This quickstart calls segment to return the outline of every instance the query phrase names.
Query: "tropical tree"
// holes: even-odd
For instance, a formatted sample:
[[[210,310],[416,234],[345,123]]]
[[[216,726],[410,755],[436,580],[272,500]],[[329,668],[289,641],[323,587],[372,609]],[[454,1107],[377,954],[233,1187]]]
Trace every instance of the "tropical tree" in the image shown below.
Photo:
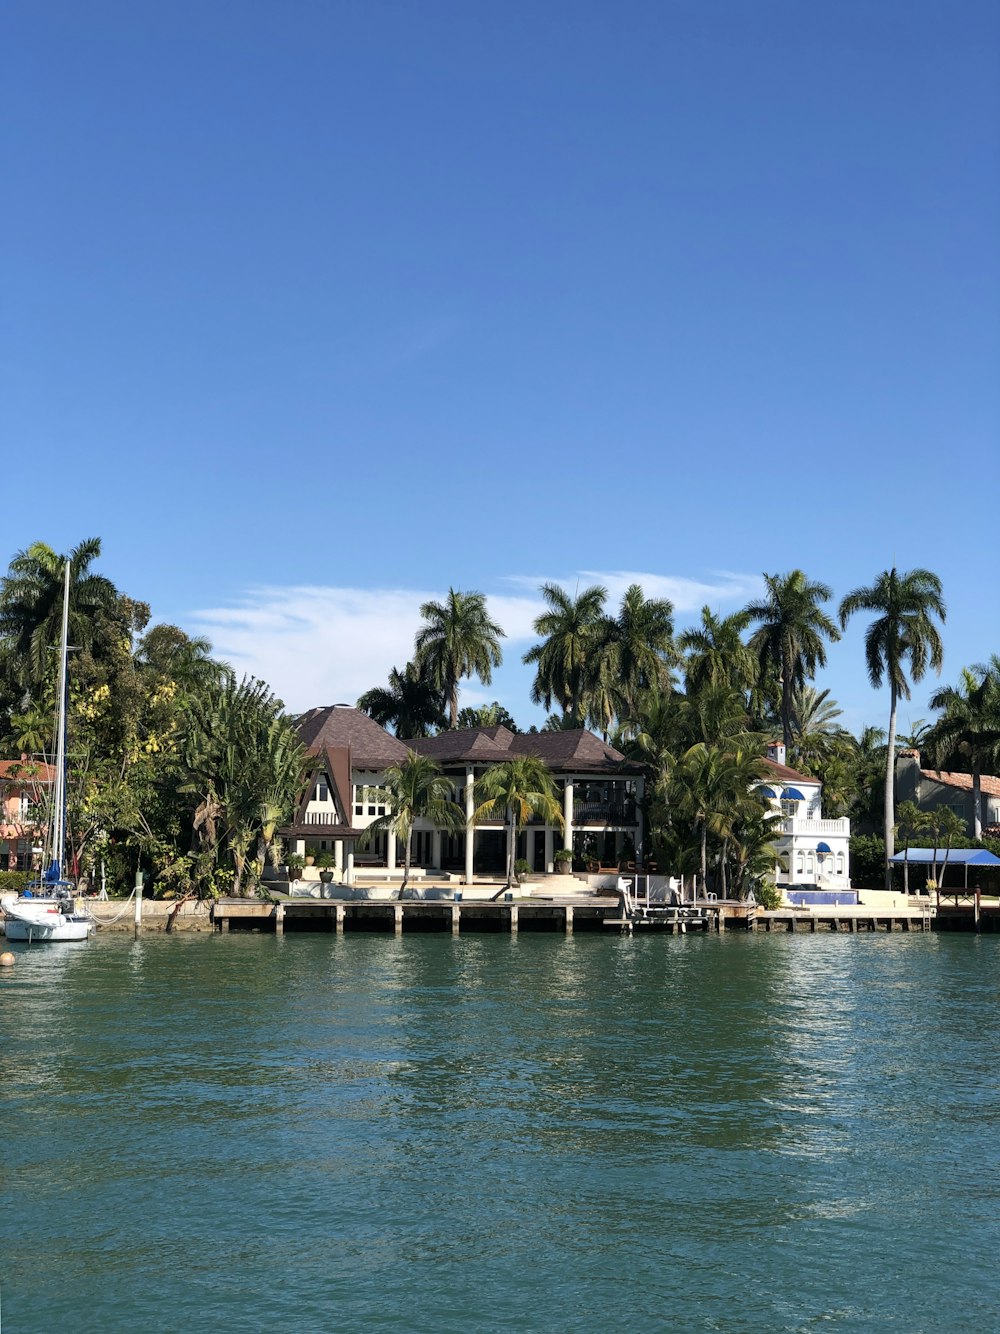
[[[477,707],[479,708],[466,707],[460,710],[458,717],[458,728],[463,729],[488,728],[502,726],[516,735],[520,730],[514,719],[507,709],[496,700],[490,704]]]
[[[206,881],[221,852],[227,854],[234,865],[233,893],[242,894],[253,841],[262,836],[266,840],[279,823],[290,819],[305,778],[306,753],[291,722],[284,714],[282,704],[263,682],[248,677],[239,683],[229,679],[217,690],[194,699],[182,751],[183,780],[178,790],[198,799],[191,820],[198,879]]]
[[[781,721],[784,743],[787,749],[792,745],[792,699],[795,688],[800,687],[827,661],[824,640],[837,641],[841,636],[836,626],[819,605],[832,597],[832,590],[824,583],[810,582],[800,569],[786,575],[765,575],[767,598],[749,604],[745,611],[749,623],[759,623],[759,627],[750,638],[749,647],[756,654],[763,673],[770,664],[777,671],[781,689]]]
[[[929,827],[929,817],[914,802],[904,801],[898,807],[895,831],[904,842],[904,892],[909,894],[909,851],[912,840]]]
[[[138,643],[134,659],[140,670],[156,678],[171,681],[187,695],[218,686],[233,675],[231,667],[226,663],[213,659],[211,642],[205,637],[192,637],[175,625],[164,623],[151,627]]]
[[[462,678],[476,676],[484,685],[492,682],[492,669],[502,663],[500,639],[504,637],[503,629],[487,615],[485,595],[479,592],[463,593],[450,588],[444,603],[427,602],[419,609],[426,624],[417,633],[415,647],[417,664],[441,692],[448,706],[450,728],[456,728],[458,711],[458,683]]]
[[[113,584],[105,577],[92,572],[91,567],[101,553],[101,540],[95,537],[84,540],[66,556],[60,555],[43,542],[37,542],[16,554],[0,584],[0,635],[9,638],[21,685],[30,690],[43,685],[50,675],[49,649],[58,644],[60,638],[65,564],[70,564],[69,623],[69,641],[77,648],[93,648],[98,612],[112,612],[119,596]]]
[[[540,590],[549,608],[534,621],[534,631],[543,641],[533,646],[523,657],[524,663],[536,665],[536,676],[531,689],[531,700],[550,709],[554,700],[577,728],[582,726],[587,712],[587,695],[595,678],[600,646],[604,642],[606,629],[603,610],[608,591],[602,586],[591,586],[573,599],[558,585],[547,583]]]
[[[703,894],[707,891],[707,850],[709,833],[723,841],[723,858],[726,853],[725,843],[732,838],[737,812],[748,804],[751,785],[765,773],[760,756],[740,747],[723,749],[698,742],[684,753],[668,777],[669,799],[698,832],[700,847],[700,879]]]
[[[865,650],[868,675],[873,687],[879,688],[887,678],[891,696],[886,758],[884,798],[885,888],[891,888],[891,858],[893,854],[895,745],[898,701],[912,696],[906,668],[915,684],[922,679],[929,665],[939,673],[943,662],[943,645],[934,617],[944,622],[946,614],[940,578],[929,570],[917,569],[901,574],[894,568],[879,575],[874,584],[856,589],[843,598],[839,610],[841,626],[845,628],[850,617],[859,611],[873,612],[875,616],[865,634]]]
[[[538,756],[524,755],[492,766],[475,782],[474,793],[476,804],[473,816],[474,823],[484,819],[503,821],[507,830],[506,889],[511,888],[515,881],[515,862],[517,839],[520,829],[534,814],[549,823],[563,826],[563,814],[557,797],[554,779],[545,764]],[[499,898],[503,892],[502,888],[493,898]]]
[[[990,664],[963,669],[959,687],[946,687],[936,692],[930,701],[931,708],[944,711],[924,740],[937,768],[943,768],[954,760],[971,771],[974,818],[974,837],[978,840],[982,835],[982,776],[984,765],[994,765],[1000,757],[1000,658],[994,657]]]
[[[706,685],[728,684],[744,691],[752,690],[759,673],[757,658],[741,636],[751,622],[746,610],[723,617],[715,615],[707,605],[701,611],[701,626],[684,631],[678,639],[678,647],[686,656],[684,667],[687,690],[693,694]]]
[[[388,812],[368,825],[357,842],[360,847],[366,847],[381,834],[401,840],[404,845],[404,873],[399,892],[401,898],[408,887],[411,863],[412,834],[417,821],[423,819],[448,832],[458,832],[465,827],[465,813],[454,799],[454,786],[430,757],[409,750],[405,760],[384,770],[381,786]]]
[[[605,619],[605,643],[611,650],[608,655],[614,683],[613,697],[616,715],[633,717],[639,712],[640,704],[651,692],[662,692],[670,687],[670,670],[676,656],[673,641],[673,604],[667,599],[646,598],[640,585],[632,584],[625,590],[617,617]]]
[[[375,687],[358,698],[357,707],[383,727],[391,727],[397,736],[411,738],[430,736],[446,725],[446,718],[442,706],[442,692],[415,662],[409,662],[401,673],[395,666],[390,672],[387,687]]]

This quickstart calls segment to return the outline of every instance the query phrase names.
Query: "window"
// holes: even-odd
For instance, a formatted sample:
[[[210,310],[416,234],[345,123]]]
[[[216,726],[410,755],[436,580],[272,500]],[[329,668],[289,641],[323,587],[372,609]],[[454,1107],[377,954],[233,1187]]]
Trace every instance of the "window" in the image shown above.
[[[325,803],[329,801],[329,786],[326,778],[322,778],[318,780],[315,797],[318,802]]]
[[[796,816],[800,802],[792,800],[781,800],[781,807],[782,815],[786,818],[792,818]]]

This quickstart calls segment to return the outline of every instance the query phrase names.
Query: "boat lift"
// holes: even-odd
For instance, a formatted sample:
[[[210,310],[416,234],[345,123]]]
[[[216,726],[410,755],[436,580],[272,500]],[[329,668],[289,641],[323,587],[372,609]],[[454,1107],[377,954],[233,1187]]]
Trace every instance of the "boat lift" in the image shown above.
[[[619,875],[616,887],[622,910],[620,918],[607,920],[605,925],[616,925],[624,932],[633,933],[635,929],[665,929],[671,932],[686,933],[689,929],[706,930],[710,927],[709,908],[704,904],[684,902],[682,883],[640,873],[631,876]]]

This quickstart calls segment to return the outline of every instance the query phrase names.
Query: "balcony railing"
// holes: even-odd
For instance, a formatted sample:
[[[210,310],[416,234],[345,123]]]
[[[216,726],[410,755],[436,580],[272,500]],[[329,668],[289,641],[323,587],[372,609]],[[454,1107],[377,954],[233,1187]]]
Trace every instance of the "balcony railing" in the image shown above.
[[[616,801],[574,802],[573,811],[573,825],[601,824],[616,825],[633,825],[636,821],[636,804],[634,800]]]
[[[850,832],[850,822],[849,818],[825,819],[811,819],[795,817],[781,819],[778,823],[783,834],[805,837],[820,837],[824,835],[847,836]]]

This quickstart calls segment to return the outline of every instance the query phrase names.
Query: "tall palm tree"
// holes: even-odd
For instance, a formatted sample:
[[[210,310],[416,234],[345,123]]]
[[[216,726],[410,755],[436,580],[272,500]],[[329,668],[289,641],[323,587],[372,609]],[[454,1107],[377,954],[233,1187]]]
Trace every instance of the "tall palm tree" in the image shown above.
[[[595,674],[597,654],[604,635],[603,609],[608,590],[601,586],[592,586],[573,598],[556,584],[545,584],[541,591],[548,608],[534,622],[535,633],[543,637],[543,642],[533,646],[523,657],[525,664],[537,664],[536,677],[531,689],[531,700],[550,710],[553,699],[577,727],[582,726],[587,710],[587,693]]]
[[[231,668],[227,663],[212,659],[212,643],[206,637],[190,636],[178,627],[168,623],[160,623],[147,631],[137,646],[135,661],[140,670],[167,678],[187,693],[213,688],[234,675]]]
[[[458,711],[458,682],[465,677],[477,676],[484,685],[492,682],[492,668],[500,666],[503,658],[499,640],[506,634],[487,614],[485,595],[479,592],[463,593],[450,588],[444,603],[426,602],[419,610],[426,623],[418,632],[415,643],[416,662],[443,694],[448,706],[450,728],[456,728]]]
[[[939,673],[943,662],[943,645],[934,618],[945,621],[946,611],[940,578],[929,570],[917,569],[900,574],[895,567],[879,575],[874,584],[856,589],[842,599],[839,610],[841,626],[845,627],[850,617],[860,610],[876,614],[865,635],[866,663],[871,684],[878,689],[887,678],[890,690],[890,711],[886,758],[884,806],[885,864],[885,888],[891,888],[891,859],[894,848],[894,770],[898,699],[910,699],[911,692],[906,673],[907,665],[914,684],[922,679],[929,665]]]
[[[399,898],[406,892],[410,874],[412,838],[415,823],[421,818],[448,832],[458,832],[465,827],[465,813],[453,798],[454,786],[430,757],[409,750],[405,760],[384,770],[381,786],[386,798],[387,814],[378,818],[367,827],[357,842],[360,847],[368,846],[374,838],[382,834],[401,840],[404,845],[404,873],[399,892]]]
[[[113,584],[106,577],[91,572],[91,566],[101,553],[101,540],[95,537],[84,540],[66,556],[60,555],[43,542],[37,542],[16,554],[0,584],[0,635],[10,639],[18,662],[21,684],[29,689],[42,685],[49,673],[47,650],[59,642],[65,563],[70,563],[69,622],[69,641],[77,648],[91,648],[94,642],[96,613],[113,610],[119,596]]]
[[[685,630],[678,639],[678,647],[687,657],[684,667],[688,691],[696,691],[704,685],[718,685],[724,683],[745,691],[752,689],[758,677],[758,664],[755,656],[741,636],[751,622],[747,611],[740,611],[725,617],[716,616],[707,605],[701,611],[701,627]]]
[[[387,687],[375,687],[358,698],[357,707],[383,727],[391,726],[397,736],[408,738],[422,737],[432,735],[446,724],[440,689],[413,662],[409,662],[401,673],[396,667],[390,671]]]
[[[540,816],[548,823],[563,825],[563,816],[552,775],[539,756],[525,755],[492,766],[476,781],[474,789],[476,805],[472,820],[488,819],[503,820],[507,831],[507,865],[506,888],[511,888],[515,879],[514,867],[517,839],[520,828],[534,815]],[[502,888],[493,898],[498,898],[504,892]]]
[[[660,692],[670,686],[670,669],[676,655],[673,640],[673,604],[667,599],[646,598],[640,585],[632,584],[625,590],[617,617],[606,618],[606,641],[612,650],[610,657],[614,673],[616,716],[634,717],[639,711],[640,702],[652,691]]]
[[[992,664],[963,669],[960,686],[940,689],[930,700],[931,708],[944,711],[929,733],[925,742],[936,766],[942,769],[955,755],[963,767],[968,764],[972,777],[974,820],[974,836],[978,841],[982,835],[982,791],[981,778],[984,764],[993,765],[1000,756],[1000,659],[994,657]]]
[[[789,575],[764,575],[768,595],[765,599],[749,604],[745,611],[750,623],[759,622],[759,627],[750,638],[749,646],[757,655],[763,673],[770,663],[777,670],[781,686],[781,720],[784,743],[787,749],[792,744],[792,692],[815,675],[816,668],[826,664],[825,639],[836,641],[841,637],[837,627],[818,604],[832,597],[832,590],[825,584],[809,581],[801,570],[793,570]]]

